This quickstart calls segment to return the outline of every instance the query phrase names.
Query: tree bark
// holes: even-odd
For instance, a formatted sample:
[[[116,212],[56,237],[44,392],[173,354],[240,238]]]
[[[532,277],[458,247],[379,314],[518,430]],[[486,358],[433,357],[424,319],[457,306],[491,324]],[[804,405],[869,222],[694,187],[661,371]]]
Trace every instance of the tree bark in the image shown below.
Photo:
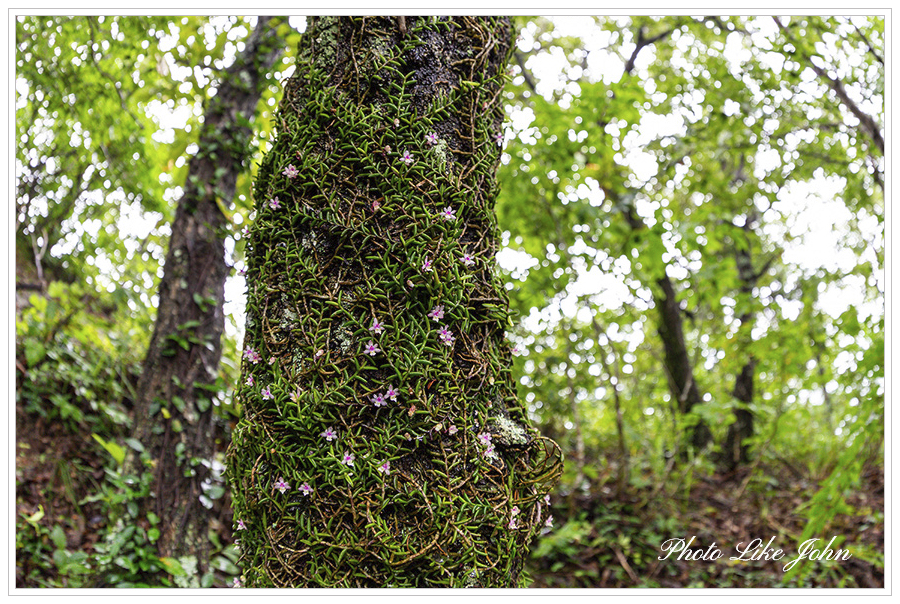
[[[701,393],[694,377],[693,366],[686,345],[683,328],[683,315],[670,279],[665,274],[656,281],[661,293],[653,296],[659,317],[658,331],[664,346],[664,362],[672,396],[676,400],[679,411],[683,414],[690,413],[695,406],[703,402]],[[698,450],[705,449],[712,441],[712,434],[705,422],[698,420],[690,430],[690,442],[692,447]]]
[[[722,463],[727,470],[732,470],[740,464],[750,460],[749,447],[744,441],[754,435],[754,415],[749,406],[753,400],[755,371],[757,359],[749,352],[746,361],[736,379],[732,394],[740,403],[734,407],[735,420],[728,428],[722,450]],[[747,240],[744,246],[736,246],[735,258],[738,275],[741,284],[740,293],[749,300],[760,276],[768,269],[768,264],[758,272],[754,270],[750,239],[753,226],[757,219],[755,213],[751,209],[741,229]],[[748,309],[740,315],[739,339],[746,349],[752,341],[751,330],[755,315]]]
[[[512,38],[508,19],[481,17],[312,17],[300,43],[296,75],[287,83],[277,119],[279,136],[260,168],[254,194],[257,211],[248,249],[248,312],[242,383],[236,395],[243,409],[227,459],[242,559],[244,585],[254,587],[517,587],[528,543],[548,516],[544,496],[560,469],[560,450],[530,428],[510,372],[511,354],[503,331],[509,320],[506,295],[493,270],[498,233],[493,209],[502,117],[501,91]]]
[[[748,445],[744,441],[754,434],[754,417],[752,411],[745,406],[753,402],[754,376],[756,361],[752,356],[743,367],[736,379],[732,395],[743,404],[734,408],[735,420],[728,428],[724,444],[722,448],[722,461],[726,469],[732,470],[740,464],[748,462],[750,458]]]
[[[675,401],[677,410],[682,414],[690,413],[695,406],[703,402],[702,395],[694,377],[693,364],[687,349],[683,326],[684,314],[678,301],[674,286],[666,271],[664,262],[661,277],[656,279],[653,297],[658,317],[657,330],[663,345],[664,358],[663,363],[671,396]],[[692,448],[699,451],[707,448],[713,440],[712,432],[703,420],[699,419],[690,429],[689,443]],[[636,212],[629,200],[634,198],[620,196],[608,190],[603,191],[618,202],[624,201],[624,217],[632,232],[639,232],[646,229],[646,225]]]
[[[251,132],[244,124],[253,117],[265,85],[265,76],[284,51],[270,17],[260,17],[256,28],[245,42],[245,48],[222,76],[216,95],[208,101],[198,143],[200,150],[190,161],[185,189],[177,209],[160,287],[157,319],[137,389],[133,434],[147,450],[154,477],[152,490],[155,498],[147,508],[161,518],[162,533],[157,543],[162,557],[194,557],[200,574],[206,571],[208,554],[208,515],[199,498],[210,475],[209,464],[214,452],[214,424],[212,406],[221,355],[221,337],[224,327],[224,283],[229,270],[225,258],[224,240],[228,224],[219,204],[231,205],[238,175],[245,169]],[[141,471],[138,459],[130,460],[132,471]]]

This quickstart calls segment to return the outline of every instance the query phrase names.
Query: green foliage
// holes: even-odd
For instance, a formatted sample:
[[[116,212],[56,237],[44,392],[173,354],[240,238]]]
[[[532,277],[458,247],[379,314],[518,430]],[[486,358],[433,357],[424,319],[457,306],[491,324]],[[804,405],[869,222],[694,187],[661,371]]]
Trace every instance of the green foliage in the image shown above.
[[[308,541],[345,538],[330,516],[347,501],[382,500],[382,490],[407,485],[394,508],[355,508],[385,555],[399,559],[429,545],[398,540],[395,517],[431,507],[440,545],[452,541],[447,486],[424,481],[426,449],[454,443],[447,430],[462,401],[477,400],[455,426],[474,447],[462,470],[490,478],[499,462],[481,457],[475,435],[497,429],[507,405],[518,425],[530,418],[568,454],[553,530],[542,529],[529,567],[537,585],[772,586],[779,580],[741,567],[694,567],[681,577],[651,565],[654,544],[685,530],[687,517],[715,515],[691,507],[711,479],[750,493],[799,496],[800,527],[782,536],[795,542],[828,535],[852,517],[863,536],[884,526],[883,511],[858,504],[862,472],[883,465],[884,391],[884,158],[876,137],[837,91],[833,77],[876,125],[884,119],[884,22],[877,18],[803,17],[771,18],[645,17],[595,18],[596,29],[572,34],[561,19],[517,17],[520,34],[505,98],[507,109],[496,222],[451,170],[463,140],[443,123],[456,100],[476,98],[474,175],[490,183],[499,113],[482,107],[492,84],[469,74],[431,106],[416,106],[417,75],[395,69],[402,48],[422,52],[413,35],[365,52],[378,60],[357,60],[359,90],[347,95],[328,89],[287,100],[301,113],[272,114],[301,36],[285,22],[279,26],[288,50],[252,120],[254,157],[270,152],[257,180],[255,217],[250,194],[257,162],[240,178],[227,246],[229,262],[242,267],[248,213],[252,219],[251,302],[258,308],[247,340],[264,358],[241,374],[242,347],[234,336],[224,340],[221,379],[210,397],[218,415],[230,422],[241,417],[241,406],[268,385],[275,397],[244,416],[269,428],[239,437],[265,443],[240,471],[255,478],[237,513],[255,530],[283,517],[280,544],[313,507],[325,521],[301,526]],[[251,27],[252,18],[28,16],[16,19],[17,284],[47,284],[43,294],[21,297],[16,323],[16,412],[85,438],[90,454],[107,460],[103,475],[72,460],[79,484],[64,486],[73,508],[100,506],[104,518],[95,550],[76,550],[64,543],[70,520],[52,513],[16,514],[17,565],[27,586],[68,587],[210,585],[241,573],[229,530],[212,531],[211,574],[195,577],[196,561],[156,558],[159,520],[136,511],[150,474],[123,475],[121,454],[142,444],[125,440],[133,385],[146,347],[169,222],[190,162],[198,150],[199,116],[219,73]],[[696,380],[706,398],[691,414],[679,414],[668,387],[654,306],[662,274],[674,284]],[[739,406],[753,412],[752,465],[724,478],[709,458],[677,456],[686,429],[702,417],[720,443]],[[506,325],[507,315],[521,319],[508,336],[524,353],[510,361],[503,333],[493,331],[487,352],[468,361],[494,372],[475,397],[459,386],[458,355],[489,321]],[[856,585],[845,567],[800,565],[784,580],[787,586]],[[733,395],[735,379],[751,354],[756,360],[753,401],[740,404]],[[492,299],[471,308],[469,287],[489,281],[508,290],[510,307]],[[510,509],[469,499],[463,505],[486,524],[503,527]],[[444,347],[425,313],[442,303],[456,345]],[[335,560],[361,560],[368,554],[334,549],[311,566],[324,583]],[[313,436],[281,456],[268,453],[299,421]],[[854,558],[883,570],[884,551],[850,538]],[[399,389],[398,403],[373,411],[369,400],[389,384]],[[313,495],[278,493],[270,485],[279,474],[294,488],[309,480]],[[502,275],[488,275],[493,239],[502,243]],[[319,298],[282,296],[283,283],[299,282]],[[739,264],[742,253],[760,275],[746,291]],[[476,216],[488,238],[477,244],[462,223]],[[338,56],[326,35],[315,42],[325,61]],[[227,498],[215,480],[203,497],[217,505]],[[354,469],[334,462],[351,444],[357,456]],[[446,260],[475,249],[473,269]],[[374,358],[356,354],[370,338],[382,349]],[[512,540],[487,538],[477,543],[501,552]],[[369,273],[355,265],[377,258],[388,269]],[[809,216],[832,215],[829,238]],[[237,532],[245,552],[268,545]],[[302,170],[297,182],[282,177],[285,162]],[[324,444],[318,434],[331,425],[341,440]],[[456,210],[456,223],[436,218],[448,204]],[[608,509],[584,511],[585,501],[602,499]],[[190,346],[189,325],[170,345]],[[509,382],[517,382],[523,403],[512,403]],[[380,335],[368,331],[377,316],[388,328]],[[418,270],[426,256],[436,264],[433,274]],[[773,470],[789,468],[802,489]],[[240,314],[229,317],[235,334],[243,328]],[[359,93],[375,102],[367,107],[352,102]],[[282,201],[278,213],[265,204],[275,195]],[[398,160],[405,149],[414,157],[410,167]],[[639,577],[631,580],[616,549]],[[650,508],[616,506],[637,499]],[[538,65],[560,59],[550,74]],[[376,469],[391,459],[390,476]]]
[[[577,70],[553,90],[533,95],[520,68],[514,68],[513,122],[530,111],[536,118],[507,145],[509,166],[500,173],[499,221],[508,230],[509,246],[523,260],[510,272],[513,308],[528,319],[519,334],[530,355],[521,366],[533,413],[557,424],[571,418],[571,398],[577,399],[581,424],[599,446],[612,427],[610,381],[616,381],[627,427],[658,417],[660,428],[631,431],[630,438],[657,433],[666,424],[690,425],[689,418],[667,417],[671,406],[664,378],[649,385],[643,376],[663,374],[651,303],[657,278],[665,272],[675,282],[685,318],[686,341],[695,352],[694,376],[708,396],[696,413],[712,425],[728,425],[735,377],[751,354],[757,361],[753,412],[761,421],[759,433],[786,413],[771,443],[756,441],[759,450],[807,448],[806,455],[826,454],[835,447],[834,419],[853,412],[860,393],[871,392],[883,366],[875,359],[866,380],[830,371],[829,365],[853,337],[863,351],[880,350],[880,308],[871,305],[868,317],[850,309],[838,317],[823,313],[819,292],[860,282],[866,303],[884,302],[879,270],[883,264],[881,162],[865,132],[856,130],[847,107],[830,95],[825,82],[811,95],[810,66],[788,58],[780,77],[769,65],[795,50],[801,30],[805,53],[820,53],[835,64],[849,64],[846,80],[876,103],[883,89],[855,31],[844,19],[791,19],[787,35],[760,19],[692,19],[675,17],[601,20],[609,42],[602,53],[639,57],[632,72],[600,81]],[[849,220],[842,236],[858,254],[852,269],[809,268],[786,254],[797,235],[780,225],[797,219],[788,196],[803,183],[831,178],[840,187],[837,198],[870,223]],[[522,38],[536,40],[535,59],[557,38],[552,26],[527,24]],[[739,256],[744,253],[759,273],[752,291],[742,291]],[[653,160],[640,179],[627,155],[639,147]],[[878,43],[878,22],[856,22],[874,41]],[[641,134],[664,118],[674,122],[657,135]],[[571,67],[585,56],[576,46],[565,55]],[[810,403],[828,388],[828,409]],[[654,39],[637,54],[633,43]],[[559,356],[567,342],[574,342],[568,355]],[[837,43],[834,52],[821,41]],[[598,333],[597,325],[616,328]]]
[[[507,111],[514,127],[508,130],[497,215],[503,228],[512,309],[523,317],[515,338],[527,352],[515,365],[533,418],[569,452],[586,449],[585,462],[569,457],[563,487],[578,493],[588,464],[623,475],[634,488],[653,487],[676,475],[683,494],[715,468],[700,458],[683,463],[672,456],[691,423],[702,417],[720,443],[737,407],[751,410],[756,433],[746,441],[761,467],[789,459],[812,478],[825,478],[819,491],[801,510],[810,519],[802,536],[821,536],[837,516],[852,511],[846,498],[858,485],[861,468],[883,460],[883,152],[856,112],[862,106],[879,124],[883,99],[883,22],[879,19],[793,17],[778,24],[770,18],[598,17],[593,48],[572,43],[560,32],[562,20],[524,19]],[[696,381],[705,400],[687,417],[677,411],[668,388],[654,307],[658,302],[657,279],[665,273],[675,286]],[[830,192],[836,200],[827,211],[850,211],[835,223],[833,241],[815,240],[815,258],[804,225]],[[750,358],[755,359],[753,402],[740,404],[733,395],[737,376]],[[850,90],[856,109],[840,97],[833,82],[816,74],[818,64]],[[858,307],[834,312],[835,298],[853,290]],[[535,67],[552,56],[558,66],[545,81]],[[607,72],[604,62],[629,64],[624,73]],[[754,272],[752,287],[748,286],[742,262]],[[815,190],[828,182],[831,192]]]
[[[85,499],[85,503],[99,500],[108,519],[107,527],[103,540],[95,545],[93,558],[97,569],[93,579],[100,587],[132,587],[173,586],[169,575],[176,576],[180,574],[158,554],[153,544],[160,535],[159,518],[153,513],[143,514],[140,510],[140,502],[149,496],[153,476],[148,465],[140,474],[123,474],[121,458],[124,454],[124,449],[114,443],[101,442],[116,460],[116,469],[107,468],[100,492]],[[120,456],[114,451],[122,451]]]
[[[146,324],[154,321],[152,300],[165,251],[167,225],[183,189],[189,161],[196,152],[202,107],[215,93],[215,81],[251,27],[249,18],[223,17],[20,17],[16,24],[16,80],[17,270],[44,272],[44,279],[78,280],[104,298],[112,291],[118,305],[127,303],[132,313],[144,315]],[[251,126],[255,134],[249,150],[252,155],[260,153],[272,131],[270,108],[280,91],[277,81],[285,67],[273,72]],[[237,180],[236,209],[249,208],[251,173]],[[235,249],[236,234],[227,246],[238,262],[242,248]],[[285,21],[278,28],[286,35],[292,30]],[[290,46],[284,60],[289,62],[294,46]]]
[[[68,551],[65,533],[58,523],[48,529],[41,521],[44,517],[43,507],[37,512],[31,515],[21,514],[16,519],[16,561],[19,566],[28,569],[26,577],[42,587],[66,587],[75,588],[85,586],[87,576],[94,571],[87,553],[79,551]]]
[[[74,493],[90,492],[88,500],[118,509],[122,525],[115,529],[115,518],[98,528],[108,555],[100,564],[92,557],[92,583],[159,585],[154,543],[161,530],[130,514],[139,498],[117,474],[126,448],[139,449],[141,443],[123,438],[130,426],[129,412],[155,313],[155,292],[168,233],[166,225],[183,187],[188,163],[194,155],[203,106],[215,93],[216,80],[250,29],[254,18],[218,17],[22,17],[17,18],[16,40],[17,138],[17,282],[32,287],[44,285],[44,293],[17,300],[17,409],[39,427],[61,424],[72,434],[93,434],[86,447],[109,453],[118,469],[97,480],[80,465],[66,496],[77,505]],[[286,67],[286,62],[267,76],[268,84],[254,119],[244,124],[256,133],[248,151],[258,153],[271,131],[270,109],[281,91],[277,81]],[[234,415],[236,408],[223,392],[237,381],[237,343],[233,337],[222,344],[228,358],[211,400],[222,413]],[[251,177],[249,172],[238,180],[236,206],[247,209]],[[210,485],[206,501],[222,498],[221,477]],[[228,240],[230,261],[240,261],[243,248]],[[284,37],[297,35],[285,20],[278,26]],[[36,575],[54,576],[51,566]],[[201,578],[207,587],[213,583],[212,575]],[[144,528],[130,533],[135,522]],[[216,553],[229,548],[219,543]]]
[[[27,413],[35,413],[46,419],[60,422],[75,431],[86,428],[117,432],[129,424],[126,405],[133,395],[131,388],[139,369],[140,360],[138,351],[144,343],[143,334],[123,316],[104,317],[89,312],[88,301],[90,297],[80,284],[66,285],[56,281],[51,286],[47,297],[35,294],[30,297],[31,306],[23,311],[16,321],[16,355],[19,363],[17,401]]]

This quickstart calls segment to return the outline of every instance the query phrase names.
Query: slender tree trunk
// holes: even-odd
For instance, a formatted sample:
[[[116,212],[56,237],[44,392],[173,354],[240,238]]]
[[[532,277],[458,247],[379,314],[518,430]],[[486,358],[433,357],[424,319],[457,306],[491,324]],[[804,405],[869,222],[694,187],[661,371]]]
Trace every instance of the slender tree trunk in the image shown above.
[[[748,462],[750,458],[748,445],[744,441],[754,434],[754,417],[752,411],[747,407],[753,400],[755,361],[753,357],[745,364],[736,379],[733,395],[743,405],[734,407],[735,420],[728,428],[722,450],[723,463],[727,470],[733,470],[738,464]]]
[[[744,441],[754,435],[754,416],[749,406],[753,402],[755,368],[758,360],[749,352],[746,361],[735,381],[733,395],[740,403],[734,407],[735,420],[728,428],[722,450],[722,462],[726,469],[732,470],[740,464],[750,460],[749,447]],[[736,265],[741,286],[740,294],[747,299],[746,303],[751,304],[750,298],[759,278],[767,269],[768,265],[760,272],[754,271],[750,237],[756,218],[751,209],[742,228],[747,239],[745,245],[736,247],[735,254]],[[755,314],[748,310],[740,315],[739,339],[746,350],[752,341],[751,332]]]
[[[617,482],[617,490],[620,496],[624,496],[630,475],[630,456],[625,436],[623,412],[619,392],[619,387],[621,382],[618,358],[618,352],[610,339],[607,339],[614,358],[615,368],[611,367],[606,358],[606,351],[601,342],[601,337],[606,333],[595,317],[592,317],[592,326],[599,351],[599,357],[604,369],[609,376],[615,376],[615,384],[612,384],[612,389],[616,419],[616,425],[620,458]]]
[[[199,572],[206,571],[208,519],[206,509],[200,502],[203,482],[209,479],[208,462],[214,453],[214,431],[211,399],[216,387],[224,321],[223,309],[225,280],[228,273],[224,245],[227,223],[219,204],[229,205],[233,199],[238,175],[244,170],[251,132],[244,124],[253,117],[265,84],[265,75],[284,51],[268,17],[260,17],[256,29],[246,41],[246,46],[223,75],[216,95],[208,102],[198,144],[200,150],[190,161],[185,189],[177,209],[159,291],[159,304],[156,324],[137,390],[134,433],[152,459],[154,500],[148,509],[161,518],[162,533],[158,541],[159,554],[170,557],[195,557]],[[140,471],[138,460],[132,459],[132,470]]]
[[[670,279],[665,275],[657,281],[661,294],[654,297],[659,317],[658,331],[664,346],[664,361],[672,396],[676,400],[679,411],[683,414],[690,413],[695,406],[702,403],[702,395],[694,377],[693,366],[687,348],[683,328],[683,315]],[[690,441],[693,448],[701,450],[707,447],[712,441],[712,434],[706,423],[699,419],[690,430]]]
[[[573,348],[571,341],[568,341],[566,348],[566,377],[570,412],[575,431],[575,454],[576,476],[574,482],[575,488],[572,492],[574,496],[577,491],[582,489],[584,480],[585,450],[585,445],[582,427],[582,420],[578,405],[577,394],[573,378],[569,371],[572,364],[571,359]]]
[[[242,384],[236,395],[243,409],[227,459],[246,586],[361,587],[517,586],[528,542],[548,516],[544,496],[560,468],[559,450],[530,428],[510,373],[507,299],[493,270],[497,236],[494,212],[505,64],[512,44],[508,18],[433,17],[359,18],[311,17],[299,48],[296,74],[287,84],[277,120],[279,136],[261,166],[255,190],[256,215],[248,253],[248,313]]]
[[[656,287],[653,297],[658,317],[657,329],[663,346],[664,357],[663,361],[670,392],[675,402],[675,407],[680,414],[690,413],[695,406],[703,403],[701,391],[695,380],[692,361],[688,352],[683,326],[684,316],[672,282],[663,268],[663,274],[655,282]],[[689,432],[689,446],[698,451],[706,449],[713,441],[712,432],[704,422],[698,419]],[[605,189],[606,194],[626,207],[624,217],[631,230],[637,232],[644,231],[646,226],[626,197]]]

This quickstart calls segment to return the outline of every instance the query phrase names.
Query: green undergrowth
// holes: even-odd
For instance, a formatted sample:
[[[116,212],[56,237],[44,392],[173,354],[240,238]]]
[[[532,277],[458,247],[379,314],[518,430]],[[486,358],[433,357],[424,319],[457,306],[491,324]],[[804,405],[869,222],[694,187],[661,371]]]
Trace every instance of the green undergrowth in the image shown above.
[[[127,450],[143,451],[143,444],[129,437],[132,401],[149,333],[138,327],[141,317],[93,302],[95,294],[83,285],[51,282],[45,294],[32,294],[16,316],[16,507],[15,530],[17,587],[149,587],[208,586],[229,584],[238,571],[236,550],[223,530],[209,532],[213,550],[210,573],[201,578],[191,571],[191,561],[161,558],[155,545],[162,528],[156,514],[141,512],[141,502],[149,497],[153,468],[144,463],[140,472],[128,472],[122,467]],[[206,495],[220,499],[225,489],[218,487],[220,493]]]
[[[884,486],[878,468],[869,466],[863,492],[868,494],[825,523],[818,523],[801,502],[827,490],[827,482],[802,486],[782,466],[763,464],[756,470],[733,478],[702,471],[693,487],[652,474],[630,484],[619,493],[612,474],[596,476],[573,491],[572,474],[565,475],[552,504],[555,525],[535,541],[527,567],[534,588],[763,588],[870,587],[883,585],[884,566],[882,496],[875,494]],[[801,560],[785,573],[782,566],[795,558],[810,526],[817,527],[811,534],[823,539],[821,550],[832,536],[837,536],[833,549],[844,548],[852,554],[850,560]],[[690,548],[705,552],[712,543],[723,555],[717,559],[679,560],[676,553],[665,560],[661,545],[669,539],[695,539]],[[754,539],[773,540],[773,549],[784,549],[782,560],[744,559],[736,547]]]

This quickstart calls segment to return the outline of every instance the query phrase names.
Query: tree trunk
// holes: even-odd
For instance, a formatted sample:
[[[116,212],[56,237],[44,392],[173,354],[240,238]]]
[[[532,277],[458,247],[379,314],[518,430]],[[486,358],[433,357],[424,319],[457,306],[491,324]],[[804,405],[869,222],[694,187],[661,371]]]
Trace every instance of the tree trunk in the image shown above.
[[[511,355],[503,330],[510,320],[504,290],[494,271],[497,229],[494,213],[505,63],[512,43],[508,18],[434,17],[358,18],[312,17],[300,44],[296,75],[287,83],[277,119],[279,131],[274,147],[262,163],[255,189],[256,216],[248,248],[248,312],[242,383],[236,395],[243,409],[227,459],[246,586],[259,587],[516,587],[530,539],[548,517],[544,497],[561,464],[559,449],[530,428],[510,373]]]
[[[754,375],[756,360],[751,358],[743,367],[736,380],[733,395],[742,405],[734,407],[734,411],[736,419],[728,428],[724,444],[722,448],[722,462],[726,469],[733,470],[738,464],[748,462],[750,458],[749,447],[743,442],[754,434],[754,415],[747,406],[753,401]]]
[[[693,364],[687,349],[683,326],[683,313],[672,282],[668,275],[663,261],[662,276],[657,279],[655,284],[658,289],[652,293],[659,319],[657,329],[663,345],[664,359],[664,367],[671,396],[675,401],[677,411],[682,414],[690,413],[695,406],[703,402],[701,392],[694,377]],[[690,429],[689,446],[698,451],[706,449],[714,440],[711,431],[701,418]],[[625,201],[624,218],[633,232],[646,230],[646,225],[636,212],[632,204],[633,196],[618,196],[605,189],[606,194],[617,200]]]
[[[208,462],[214,454],[212,395],[220,388],[216,385],[224,324],[224,284],[229,269],[225,260],[224,239],[228,226],[219,204],[229,205],[235,193],[237,176],[245,169],[251,130],[242,124],[253,118],[269,71],[284,50],[268,17],[260,17],[254,33],[245,41],[246,46],[223,75],[216,95],[209,100],[199,138],[199,152],[190,161],[185,189],[177,209],[159,291],[159,304],[156,324],[136,392],[134,434],[147,450],[154,471],[153,492],[156,496],[149,509],[162,519],[159,554],[170,557],[193,557],[201,574],[206,571],[208,518],[206,508],[200,502],[204,482],[209,480]],[[131,459],[131,470],[139,471],[139,461]]]
[[[748,357],[740,373],[736,378],[732,396],[740,403],[734,406],[735,420],[728,428],[722,450],[722,463],[727,470],[732,470],[742,463],[750,460],[749,447],[744,441],[754,435],[754,416],[749,406],[753,400],[755,370],[758,360],[749,352]],[[746,237],[746,243],[742,246],[736,245],[735,258],[738,275],[741,285],[740,292],[748,304],[752,303],[751,296],[759,278],[768,268],[768,263],[760,272],[754,271],[750,237],[756,219],[755,214],[751,209],[742,228]],[[746,349],[752,341],[751,332],[755,314],[748,309],[740,315],[739,340]]]
[[[658,329],[664,348],[664,361],[672,396],[676,400],[679,411],[683,414],[690,413],[695,406],[702,403],[702,396],[694,378],[693,366],[685,342],[682,312],[670,279],[665,275],[656,282],[662,294],[653,296],[660,317]],[[690,442],[692,447],[698,450],[705,449],[712,441],[712,434],[705,422],[698,420],[690,430]]]

